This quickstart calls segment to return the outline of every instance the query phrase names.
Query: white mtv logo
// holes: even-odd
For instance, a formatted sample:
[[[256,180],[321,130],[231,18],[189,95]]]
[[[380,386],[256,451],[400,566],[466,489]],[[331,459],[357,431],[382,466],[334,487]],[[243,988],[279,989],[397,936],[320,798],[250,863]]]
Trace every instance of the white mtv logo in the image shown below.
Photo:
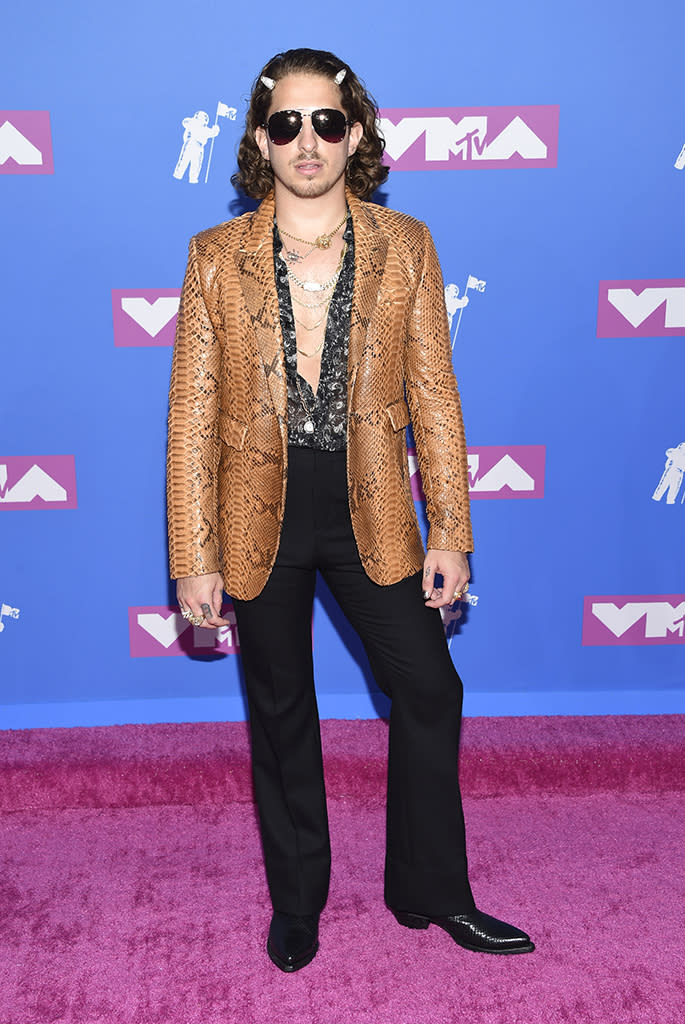
[[[0,503],[20,502],[29,503],[38,497],[47,502],[67,501],[67,490],[55,480],[40,467],[34,464],[12,487],[7,488],[8,473],[6,464],[0,464]]]
[[[443,162],[449,160],[450,155],[461,156],[466,160],[509,160],[515,153],[524,159],[543,159],[547,157],[548,147],[518,115],[496,136],[487,144],[488,115],[468,115],[455,122],[447,116],[431,116],[403,117],[396,126],[387,117],[379,120],[388,155],[394,160],[398,160],[416,141],[421,135],[425,134],[425,161]]]
[[[43,164],[43,156],[40,150],[15,127],[10,121],[6,120],[0,127],[0,165],[5,163],[10,157],[18,164],[26,166],[30,165],[34,166]]]
[[[480,453],[469,453],[467,457],[471,491],[496,492],[507,486],[513,491],[523,492],[535,490],[535,479],[525,470],[509,455],[505,455],[479,478]],[[419,472],[418,459],[415,453],[409,452],[408,461],[410,477],[415,476]]]
[[[163,647],[168,650],[180,637],[189,628],[193,630],[193,644],[195,648],[201,647],[213,648],[217,640],[221,643],[227,643],[229,647],[237,647],[237,630],[235,612],[231,609],[221,617],[228,619],[231,625],[218,627],[214,630],[193,627],[191,623],[180,614],[173,613],[166,617],[157,612],[153,613],[140,613],[136,616],[138,625],[142,629]]]
[[[645,618],[645,638],[665,638],[668,633],[675,633],[683,637],[685,625],[685,601],[674,607],[667,601],[653,601],[651,602],[630,602],[619,608],[612,602],[593,602],[592,607],[592,614],[618,638],[624,634],[643,617]]]
[[[638,296],[631,288],[618,288],[608,289],[607,296],[609,303],[635,328],[639,327],[658,307],[665,303],[665,328],[685,328],[685,286],[662,287],[645,288]]]
[[[145,297],[125,297],[121,299],[121,309],[154,339],[178,312],[180,297],[159,297],[153,302],[149,302]]]
[[[485,491],[489,492],[498,491],[507,486],[514,491],[533,491],[535,487],[535,479],[527,472],[508,454],[504,456],[481,477],[478,477],[480,458],[478,453],[468,454],[468,471],[472,481],[470,489],[474,491]]]

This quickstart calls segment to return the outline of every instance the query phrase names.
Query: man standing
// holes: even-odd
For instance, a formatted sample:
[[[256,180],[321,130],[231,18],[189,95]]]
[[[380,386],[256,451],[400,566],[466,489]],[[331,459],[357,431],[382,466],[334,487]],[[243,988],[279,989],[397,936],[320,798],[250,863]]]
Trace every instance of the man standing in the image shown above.
[[[346,616],[361,636],[377,683],[392,698],[389,743],[385,900],[400,924],[419,929],[435,922],[466,949],[497,953],[529,952],[535,947],[525,933],[477,910],[469,886],[457,765],[462,688],[446,647],[439,608],[460,598],[468,584],[471,543],[466,451],[439,265],[427,227],[410,217],[363,201],[386,179],[374,103],[350,68],[331,53],[300,48],[273,57],[254,83],[234,182],[262,203],[255,211],[192,238],[179,315],[170,393],[168,500],[171,573],[184,616],[208,629],[219,627],[223,589],[234,598],[250,715],[254,782],[273,914],[267,944],[268,956],[284,972],[303,968],[317,952],[319,917],[328,893],[330,851],[311,645],[311,615],[316,573],[320,571]],[[405,432],[411,416],[431,527],[424,555],[410,487]]]

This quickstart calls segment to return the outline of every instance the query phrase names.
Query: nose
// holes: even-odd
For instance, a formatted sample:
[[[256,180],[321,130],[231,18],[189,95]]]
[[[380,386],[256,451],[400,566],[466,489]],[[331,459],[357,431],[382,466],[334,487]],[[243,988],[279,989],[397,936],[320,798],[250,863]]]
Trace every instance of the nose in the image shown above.
[[[302,126],[299,138],[299,144],[300,148],[309,151],[317,147],[317,137],[312,124],[311,115],[304,115],[302,121]]]

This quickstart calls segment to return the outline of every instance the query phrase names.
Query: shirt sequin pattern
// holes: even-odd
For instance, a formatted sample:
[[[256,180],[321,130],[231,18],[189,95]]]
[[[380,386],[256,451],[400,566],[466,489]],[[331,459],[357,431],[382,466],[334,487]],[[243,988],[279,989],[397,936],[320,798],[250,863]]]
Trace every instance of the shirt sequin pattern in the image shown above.
[[[309,412],[305,411],[298,390],[296,327],[285,260],[280,255],[282,243],[276,224],[274,224],[274,267],[284,348],[287,384],[288,444],[327,451],[345,450],[347,443],[347,371],[351,312],[354,282],[354,236],[351,217],[349,213],[343,237],[347,247],[340,273],[330,304],[321,359],[321,373],[316,395],[307,381],[299,374],[299,386]],[[314,423],[314,431],[310,433],[305,430],[305,423],[308,419]],[[296,264],[295,272],[301,275]]]

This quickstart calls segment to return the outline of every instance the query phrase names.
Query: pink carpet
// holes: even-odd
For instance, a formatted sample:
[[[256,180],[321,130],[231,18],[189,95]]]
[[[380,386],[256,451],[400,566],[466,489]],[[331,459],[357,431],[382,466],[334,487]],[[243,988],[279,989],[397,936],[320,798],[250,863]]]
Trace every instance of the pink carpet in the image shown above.
[[[477,719],[466,722],[462,762],[473,887],[480,907],[528,929],[538,945],[533,955],[497,958],[465,952],[437,928],[415,933],[397,925],[382,903],[383,804],[382,787],[386,726],[379,722],[325,722],[324,733],[333,851],[332,893],[321,923],[321,950],[311,966],[286,977],[268,962],[263,947],[270,913],[250,792],[244,726],[220,724],[0,732],[0,849],[0,1024],[430,1024],[457,1021],[467,1024],[682,1024],[685,1013],[683,970],[683,719],[677,716],[613,718]]]

